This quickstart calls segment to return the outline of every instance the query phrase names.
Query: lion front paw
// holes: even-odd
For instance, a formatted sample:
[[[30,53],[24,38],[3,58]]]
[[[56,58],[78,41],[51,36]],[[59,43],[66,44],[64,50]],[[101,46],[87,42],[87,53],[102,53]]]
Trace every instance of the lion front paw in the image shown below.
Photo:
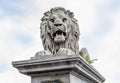
[[[45,56],[48,55],[52,55],[52,53],[51,52],[46,50],[47,51],[40,51],[35,54],[35,57]]]
[[[58,50],[57,55],[74,55],[76,53],[71,50],[66,48],[62,48]]]

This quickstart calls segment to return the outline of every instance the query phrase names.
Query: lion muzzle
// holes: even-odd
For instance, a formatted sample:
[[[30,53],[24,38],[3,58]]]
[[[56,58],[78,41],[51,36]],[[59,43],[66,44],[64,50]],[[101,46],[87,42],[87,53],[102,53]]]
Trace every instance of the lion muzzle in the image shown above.
[[[66,32],[60,31],[62,30],[57,30],[54,34],[53,32],[53,36],[54,42],[58,43],[63,42],[65,41],[66,37]]]

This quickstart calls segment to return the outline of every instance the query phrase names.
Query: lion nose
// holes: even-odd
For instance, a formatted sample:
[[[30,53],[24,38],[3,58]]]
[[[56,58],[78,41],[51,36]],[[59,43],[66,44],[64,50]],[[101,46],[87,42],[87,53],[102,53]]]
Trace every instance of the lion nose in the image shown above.
[[[57,27],[63,25],[61,24],[55,24],[53,25]]]

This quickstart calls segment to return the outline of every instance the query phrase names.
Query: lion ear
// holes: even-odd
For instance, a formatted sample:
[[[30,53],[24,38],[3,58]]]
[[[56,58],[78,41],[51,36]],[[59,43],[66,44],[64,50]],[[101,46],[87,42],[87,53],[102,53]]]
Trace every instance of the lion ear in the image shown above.
[[[73,18],[74,17],[74,13],[69,10],[67,10],[66,13],[69,17]]]
[[[50,13],[48,10],[47,12],[45,12],[43,17],[41,19],[42,23],[44,21],[47,21],[49,19]]]

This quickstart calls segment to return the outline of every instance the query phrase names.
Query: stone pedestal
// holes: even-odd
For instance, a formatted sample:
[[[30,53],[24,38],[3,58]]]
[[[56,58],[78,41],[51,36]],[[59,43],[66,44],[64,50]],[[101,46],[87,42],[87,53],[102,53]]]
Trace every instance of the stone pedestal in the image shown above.
[[[31,76],[31,83],[103,83],[105,81],[104,77],[102,77],[98,71],[93,68],[94,67],[90,65],[79,55],[71,55],[69,56],[45,56],[37,57],[39,58],[33,57],[33,58],[29,60],[19,61],[13,62],[13,66],[19,70],[20,72],[21,73],[26,75]]]

